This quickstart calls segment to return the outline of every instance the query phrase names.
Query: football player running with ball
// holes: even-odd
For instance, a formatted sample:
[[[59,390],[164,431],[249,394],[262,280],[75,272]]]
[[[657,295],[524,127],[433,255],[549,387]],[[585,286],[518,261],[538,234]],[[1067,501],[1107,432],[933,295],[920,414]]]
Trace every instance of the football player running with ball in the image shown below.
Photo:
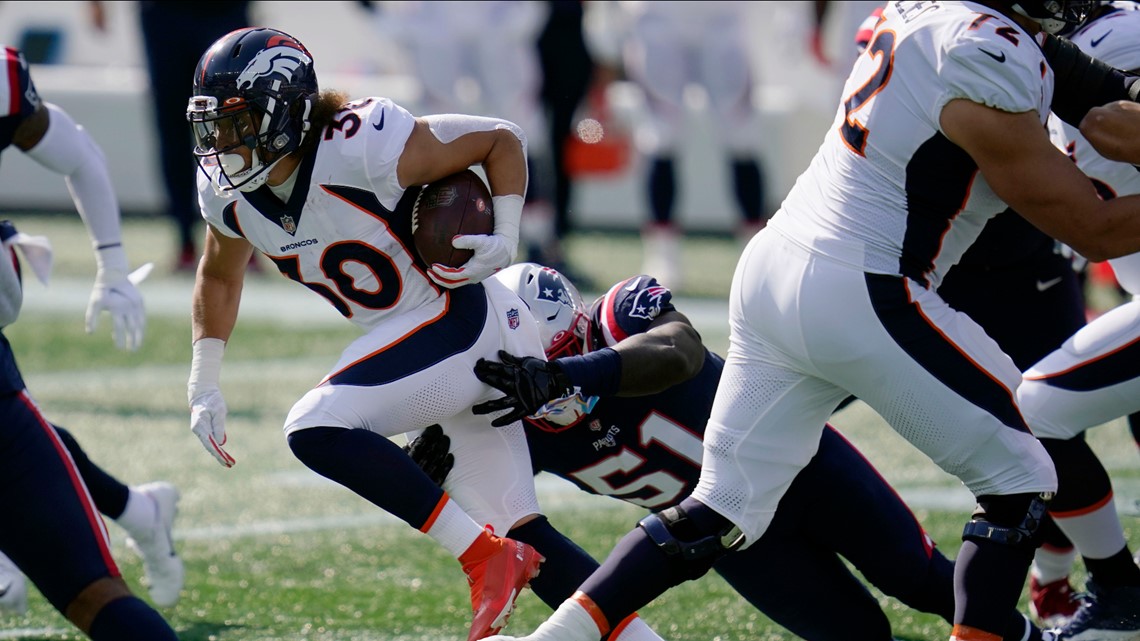
[[[496,395],[471,374],[475,361],[504,349],[537,357],[543,354],[534,322],[526,311],[516,317],[517,296],[497,282],[480,282],[515,259],[526,179],[526,138],[516,124],[496,118],[450,114],[417,118],[385,97],[350,100],[342,93],[319,90],[310,52],[294,37],[271,28],[238,29],[218,40],[199,60],[187,113],[196,140],[199,198],[208,229],[193,296],[193,359],[188,389],[192,430],[222,466],[234,466],[225,431],[226,407],[219,384],[223,350],[236,322],[245,269],[254,250],[264,253],[284,275],[327,301],[362,331],[326,377],[292,407],[283,425],[291,451],[313,471],[339,483],[433,538],[459,560],[470,584],[474,618],[468,639],[479,639],[501,629],[521,589],[537,574],[542,557],[529,545],[494,535],[533,520],[560,547],[575,549],[540,516],[522,426],[517,422],[502,429],[491,428],[489,419],[472,414],[471,407]],[[475,252],[463,266],[424,265],[412,249],[411,209],[421,186],[479,164],[488,178],[495,215],[493,235],[459,236],[452,245]],[[446,494],[388,437],[423,428],[438,423],[454,444],[455,475]]]
[[[606,561],[528,640],[593,641],[607,625],[681,582],[701,575],[722,555],[757,543],[770,526],[782,497],[817,450],[829,415],[848,394],[862,399],[904,437],[971,490],[979,504],[964,529],[954,577],[955,608],[950,640],[997,641],[1021,594],[1047,504],[1058,484],[1052,461],[1021,416],[1014,393],[1022,377],[1014,364],[972,319],[950,308],[935,291],[943,276],[975,240],[987,220],[1008,207],[1092,261],[1140,251],[1140,196],[1100,200],[1087,177],[1051,144],[1045,130],[1055,78],[1033,36],[1083,21],[1088,2],[983,2],[890,2],[848,79],[835,121],[811,164],[766,227],[754,237],[738,262],[729,298],[730,346],[705,435],[700,483],[678,506],[649,517],[619,543]]]

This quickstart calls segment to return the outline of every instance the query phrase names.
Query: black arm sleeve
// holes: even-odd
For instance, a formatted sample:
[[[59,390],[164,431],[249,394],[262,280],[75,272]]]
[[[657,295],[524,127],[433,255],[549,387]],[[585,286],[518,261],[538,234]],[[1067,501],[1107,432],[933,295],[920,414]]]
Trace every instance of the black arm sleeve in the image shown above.
[[[1042,47],[1045,57],[1055,74],[1055,87],[1051,109],[1057,116],[1076,128],[1090,109],[1119,100],[1137,101],[1140,93],[1140,76],[1119,70],[1089,56],[1069,40],[1048,34]]]

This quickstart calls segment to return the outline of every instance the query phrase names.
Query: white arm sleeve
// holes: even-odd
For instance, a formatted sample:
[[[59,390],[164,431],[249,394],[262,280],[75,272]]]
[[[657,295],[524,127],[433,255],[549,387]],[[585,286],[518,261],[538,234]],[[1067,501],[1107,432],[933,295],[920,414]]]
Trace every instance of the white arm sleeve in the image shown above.
[[[50,114],[49,126],[42,139],[26,153],[41,165],[65,176],[69,190],[94,246],[98,248],[118,245],[121,241],[120,212],[103,153],[89,134],[62,109],[50,103],[44,103]]]
[[[444,144],[450,143],[464,134],[483,131],[493,131],[499,129],[505,129],[512,133],[520,141],[525,158],[527,154],[528,141],[525,133],[519,126],[512,122],[498,118],[477,116],[461,114],[438,114],[423,117],[433,135]],[[527,176],[527,184],[529,184],[529,176]]]

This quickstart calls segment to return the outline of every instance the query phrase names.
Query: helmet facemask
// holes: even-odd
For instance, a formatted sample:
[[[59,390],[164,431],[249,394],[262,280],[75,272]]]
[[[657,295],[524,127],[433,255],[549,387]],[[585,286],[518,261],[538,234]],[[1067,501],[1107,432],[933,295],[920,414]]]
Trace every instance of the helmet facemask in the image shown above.
[[[1070,32],[1080,26],[1096,8],[1103,4],[1098,0],[1016,0],[1010,5],[1014,11],[1037,22],[1046,33],[1057,34],[1065,32]]]
[[[199,166],[209,174],[208,168],[217,165],[219,169],[217,180],[222,191],[239,190],[245,192],[254,191],[266,182],[273,167],[290,152],[297,148],[310,126],[308,117],[312,106],[312,99],[305,98],[299,106],[303,111],[299,132],[291,135],[287,121],[274,128],[272,118],[266,117],[267,111],[240,97],[226,98],[220,108],[214,96],[205,95],[191,97],[187,110],[194,137],[194,154]],[[243,147],[249,150],[250,158],[248,164],[240,151]],[[275,99],[270,98],[271,107]]]

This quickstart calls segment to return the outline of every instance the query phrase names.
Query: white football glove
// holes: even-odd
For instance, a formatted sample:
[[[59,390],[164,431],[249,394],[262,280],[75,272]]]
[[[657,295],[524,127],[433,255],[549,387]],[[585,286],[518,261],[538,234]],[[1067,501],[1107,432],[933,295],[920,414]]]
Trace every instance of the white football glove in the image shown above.
[[[224,467],[232,467],[237,461],[222,448],[226,443],[225,422],[227,408],[222,394],[218,385],[224,342],[215,338],[203,338],[194,342],[192,367],[188,387],[188,398],[191,411],[190,428],[201,442],[204,448]]]
[[[494,230],[493,235],[464,235],[455,237],[452,241],[453,248],[473,250],[474,255],[461,267],[452,267],[437,263],[430,266],[428,276],[439,286],[450,289],[481,281],[513,263],[517,254],[523,199],[520,195],[493,196]]]
[[[114,342],[117,348],[135,351],[140,347],[145,333],[146,319],[142,297],[136,286],[150,273],[154,264],[148,263],[128,275],[128,266],[125,253],[120,245],[97,251],[98,270],[86,313],[86,330],[89,335],[96,331],[101,313],[106,310],[112,317]]]

